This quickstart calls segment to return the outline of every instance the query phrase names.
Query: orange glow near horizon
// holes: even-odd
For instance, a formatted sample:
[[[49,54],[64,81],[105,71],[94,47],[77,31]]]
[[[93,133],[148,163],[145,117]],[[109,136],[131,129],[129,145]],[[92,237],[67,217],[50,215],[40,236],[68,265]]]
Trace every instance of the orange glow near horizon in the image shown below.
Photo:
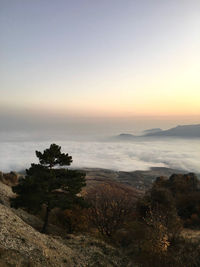
[[[171,1],[148,1],[130,1],[126,5],[121,1],[117,4],[113,1],[92,1],[91,5],[84,4],[80,1],[62,1],[59,5],[52,0],[50,5],[46,1],[32,1],[25,4],[6,2],[5,7],[2,12],[2,26],[0,30],[3,41],[0,45],[2,55],[0,85],[0,105],[1,109],[10,110],[15,109],[20,111],[41,114],[59,114],[63,116],[116,117],[139,116],[191,116],[200,115],[200,37],[199,33],[200,25],[200,2],[194,0],[181,2],[177,0]],[[69,10],[77,10],[78,17]],[[51,20],[53,13],[56,17]]]

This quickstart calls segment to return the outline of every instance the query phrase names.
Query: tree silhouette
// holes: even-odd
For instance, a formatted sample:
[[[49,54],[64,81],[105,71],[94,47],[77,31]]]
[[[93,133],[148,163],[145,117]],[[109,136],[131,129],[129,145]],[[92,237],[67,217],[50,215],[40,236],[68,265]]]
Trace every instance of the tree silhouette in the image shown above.
[[[132,191],[120,185],[114,183],[106,184],[108,185],[103,185],[93,188],[89,191],[87,196],[87,200],[90,205],[88,212],[88,216],[90,221],[98,230],[102,235],[111,238],[115,235],[116,231],[120,229],[128,218],[133,212],[133,207],[135,202],[135,198]]]
[[[81,191],[82,187],[86,185],[85,178],[85,174],[79,171],[66,169],[61,167],[70,165],[72,161],[72,157],[67,154],[61,152],[61,147],[55,144],[51,144],[49,149],[45,149],[43,153],[36,151],[36,155],[39,159],[40,164],[31,164],[30,168],[26,170],[26,177],[20,179],[18,185],[12,187],[13,191],[17,194],[17,198],[11,198],[11,203],[12,207],[17,208],[21,207],[30,212],[37,213],[44,205],[46,210],[45,215],[44,224],[42,228],[42,232],[45,233],[47,229],[49,214],[53,208],[57,207],[63,209],[71,209],[75,205],[85,206],[84,199],[79,194]]]

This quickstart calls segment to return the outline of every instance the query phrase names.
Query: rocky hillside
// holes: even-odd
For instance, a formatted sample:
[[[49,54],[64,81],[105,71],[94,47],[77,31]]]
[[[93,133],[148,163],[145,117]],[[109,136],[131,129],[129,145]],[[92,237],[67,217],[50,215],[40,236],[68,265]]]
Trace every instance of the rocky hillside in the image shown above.
[[[162,176],[168,177],[172,175],[174,173],[184,173],[184,171],[180,170],[170,169],[172,168],[158,167],[153,167],[149,170],[143,171],[141,170],[129,172],[121,171],[115,171],[106,169],[92,168],[87,168],[82,171],[86,171],[87,186],[89,187],[100,184],[105,183],[112,182],[119,183],[122,185],[127,187],[127,190],[132,190],[133,193],[136,197],[140,195],[146,190],[150,188],[157,177]]]
[[[10,187],[0,181],[0,261],[0,266],[4,267],[7,266],[17,266],[21,267],[26,266],[33,266],[35,267],[40,266],[44,267],[47,266],[54,266],[58,267],[67,266],[67,267],[74,266],[128,266],[128,261],[119,250],[103,242],[86,235],[67,235],[64,231],[61,236],[53,234],[47,235],[41,233],[35,229],[37,225],[41,223],[39,219],[34,216],[29,214],[24,211],[20,210],[11,209],[9,205],[9,197],[14,196]]]

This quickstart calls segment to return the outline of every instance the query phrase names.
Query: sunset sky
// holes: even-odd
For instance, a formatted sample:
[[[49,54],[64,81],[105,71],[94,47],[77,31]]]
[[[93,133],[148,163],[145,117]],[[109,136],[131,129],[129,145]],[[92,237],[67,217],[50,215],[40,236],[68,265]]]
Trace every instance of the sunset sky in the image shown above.
[[[114,116],[118,117],[131,116],[163,115],[168,116],[195,116],[200,115],[200,0],[75,0],[0,0],[0,108],[2,112],[17,111],[21,112],[52,113],[73,116]]]

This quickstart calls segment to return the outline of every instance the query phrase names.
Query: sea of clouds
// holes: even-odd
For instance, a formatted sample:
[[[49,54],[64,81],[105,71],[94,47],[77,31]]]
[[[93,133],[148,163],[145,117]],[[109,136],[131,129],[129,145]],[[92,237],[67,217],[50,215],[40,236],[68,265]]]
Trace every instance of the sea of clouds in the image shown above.
[[[151,167],[167,167],[195,172],[200,172],[200,139],[193,140],[189,139],[172,139],[146,140],[142,139],[129,142],[94,142],[84,141],[80,142],[76,141],[53,141],[62,147],[62,151],[68,153],[73,157],[73,162],[72,166],[76,168],[79,167],[102,168],[125,171],[144,170],[148,169]],[[49,146],[52,142],[42,142],[38,141],[32,142],[28,141],[24,142],[8,141],[0,141],[0,170],[5,172],[13,170],[18,171],[29,167],[32,162],[37,162],[37,159],[35,155],[35,150],[39,150],[42,151]]]

